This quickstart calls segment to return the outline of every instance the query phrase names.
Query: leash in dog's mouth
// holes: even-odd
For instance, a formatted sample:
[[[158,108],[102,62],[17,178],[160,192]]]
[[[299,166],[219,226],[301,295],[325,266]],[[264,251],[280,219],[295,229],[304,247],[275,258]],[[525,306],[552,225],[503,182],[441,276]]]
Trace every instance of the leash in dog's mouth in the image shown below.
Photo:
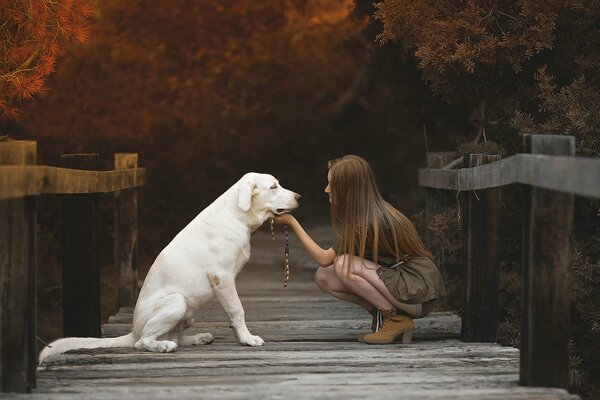
[[[289,213],[294,210],[293,209],[289,209],[279,208],[274,211],[272,211],[275,216],[276,219],[276,217],[286,213]]]
[[[290,272],[289,261],[289,245],[288,228],[288,224],[284,225],[285,239],[284,262],[284,266],[283,287],[287,287],[289,279]],[[276,219],[279,215],[277,213],[274,217],[270,218],[270,225],[272,240],[275,240],[274,223]]]

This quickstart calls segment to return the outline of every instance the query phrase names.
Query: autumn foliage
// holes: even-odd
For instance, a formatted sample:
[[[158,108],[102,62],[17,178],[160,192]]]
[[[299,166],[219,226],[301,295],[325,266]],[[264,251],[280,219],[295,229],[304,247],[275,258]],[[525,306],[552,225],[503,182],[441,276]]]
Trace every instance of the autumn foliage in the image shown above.
[[[447,103],[463,105],[470,110],[470,128],[477,133],[466,134],[463,140],[473,139],[458,149],[474,152],[506,152],[510,154],[522,151],[522,134],[565,134],[575,136],[577,155],[600,157],[600,2],[596,0],[501,0],[497,1],[483,0],[460,1],[448,0],[385,0],[377,5],[377,17],[384,25],[379,37],[380,42],[398,44],[398,51],[413,56],[433,93],[443,98]],[[571,322],[572,332],[570,376],[571,389],[586,398],[600,398],[600,305],[597,294],[600,277],[600,200],[575,196],[572,275],[573,281]],[[498,339],[506,344],[517,345],[519,336],[520,238],[515,228],[522,220],[522,212],[516,204],[522,195],[513,188],[503,188],[504,205],[500,238],[501,294],[501,321]],[[446,222],[432,227],[460,247],[460,237],[452,224]],[[440,216],[454,215],[451,211]]]
[[[377,5],[377,17],[384,25],[378,39],[383,43],[392,42],[400,44],[403,50],[414,56],[425,79],[434,93],[451,103],[465,104],[472,110],[472,122],[479,132],[493,125],[507,124],[517,109],[527,114],[543,111],[544,117],[555,118],[547,112],[565,113],[551,106],[550,80],[556,77],[558,85],[573,82],[580,88],[597,85],[600,41],[599,23],[600,5],[599,1],[567,0],[506,0],[496,1],[482,0],[472,1],[436,0],[385,0]],[[569,112],[575,112],[575,126],[580,130],[589,107],[579,112],[572,105]]]
[[[17,113],[17,105],[22,100],[30,99],[46,90],[45,81],[55,68],[56,58],[65,44],[72,42],[84,42],[89,36],[89,18],[93,15],[94,10],[89,0],[0,0],[0,71],[0,115],[6,119],[14,118]]]
[[[276,174],[285,185],[304,195],[297,217],[327,220],[328,205],[323,195],[326,160],[349,152],[365,156],[373,165],[385,198],[409,214],[418,208],[424,192],[417,187],[416,169],[424,164],[424,151],[448,150],[496,152],[508,155],[521,151],[522,133],[575,134],[578,155],[600,156],[600,0],[264,0],[195,0],[145,1],[99,0],[93,9],[84,1],[0,1],[1,37],[4,55],[0,60],[0,113],[12,119],[21,100],[40,94],[37,101],[21,103],[20,116],[11,120],[14,136],[39,140],[42,160],[51,164],[59,152],[100,152],[108,169],[113,151],[138,151],[141,165],[148,167],[149,181],[140,195],[140,264],[145,266],[188,221],[245,172],[252,170]],[[579,277],[574,289],[574,354],[581,354],[579,370],[575,362],[572,371],[592,371],[573,386],[593,392],[592,375],[600,370],[598,362],[600,312],[590,293],[600,282],[598,275],[600,210],[598,204],[578,198],[575,239],[578,243],[573,272]],[[519,255],[518,210],[508,205],[504,215],[503,308],[500,336],[518,338]],[[430,225],[436,240],[455,252],[452,261],[458,269],[460,244],[454,207]],[[508,190],[503,195],[509,205],[518,204],[517,195]],[[56,217],[40,215],[41,225],[52,228]],[[56,61],[61,48],[89,37],[84,45],[72,46]],[[96,19],[89,31],[86,27],[92,13]],[[47,294],[42,303],[58,296]],[[45,239],[55,241],[53,230]]]

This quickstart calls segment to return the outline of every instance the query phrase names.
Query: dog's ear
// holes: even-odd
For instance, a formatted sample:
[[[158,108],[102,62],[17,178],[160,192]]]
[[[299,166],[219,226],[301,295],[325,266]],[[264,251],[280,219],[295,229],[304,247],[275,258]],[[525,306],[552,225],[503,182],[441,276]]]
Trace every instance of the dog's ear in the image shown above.
[[[238,206],[244,211],[248,211],[251,206],[251,201],[253,192],[256,186],[256,182],[252,178],[248,178],[241,181],[238,186]]]

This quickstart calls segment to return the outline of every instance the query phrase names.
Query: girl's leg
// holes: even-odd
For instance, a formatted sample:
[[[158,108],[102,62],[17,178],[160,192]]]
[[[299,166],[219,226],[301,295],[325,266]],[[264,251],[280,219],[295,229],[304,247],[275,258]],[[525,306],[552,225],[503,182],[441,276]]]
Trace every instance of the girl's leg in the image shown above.
[[[381,309],[390,310],[395,307],[413,316],[418,314],[417,306],[413,304],[400,303],[389,291],[377,273],[378,265],[368,260],[365,260],[355,256],[342,255],[337,257],[334,262],[333,268],[338,278],[349,290],[353,294],[365,300],[374,306]]]
[[[372,305],[366,300],[357,295],[352,293],[350,289],[344,285],[344,284],[337,276],[332,265],[328,267],[322,267],[317,270],[314,276],[315,281],[321,290],[341,300],[354,303],[366,309],[367,311],[371,311]]]

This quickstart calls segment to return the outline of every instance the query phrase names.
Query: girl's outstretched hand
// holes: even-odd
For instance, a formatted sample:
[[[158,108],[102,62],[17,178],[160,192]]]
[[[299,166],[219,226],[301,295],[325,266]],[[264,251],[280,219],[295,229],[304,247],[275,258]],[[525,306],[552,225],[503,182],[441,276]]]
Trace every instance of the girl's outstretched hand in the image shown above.
[[[295,217],[288,213],[284,214],[282,214],[278,216],[275,218],[275,222],[278,224],[285,224],[289,225],[293,223],[295,221]]]

